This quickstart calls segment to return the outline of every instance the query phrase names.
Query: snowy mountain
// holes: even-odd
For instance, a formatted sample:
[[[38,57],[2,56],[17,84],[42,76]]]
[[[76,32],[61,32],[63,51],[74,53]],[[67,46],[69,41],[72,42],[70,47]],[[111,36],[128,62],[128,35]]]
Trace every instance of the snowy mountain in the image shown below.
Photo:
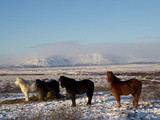
[[[144,58],[139,58],[132,56],[124,56],[112,55],[94,54],[85,54],[87,55],[70,56],[66,57],[62,56],[52,56],[44,58],[38,58],[28,59],[8,66],[17,67],[49,67],[66,66],[80,66],[85,65],[83,66],[92,65],[102,65],[117,64],[134,63],[139,63],[152,62],[154,61],[155,63],[155,60],[151,60]],[[5,66],[7,66],[6,64]]]
[[[101,65],[112,64],[112,60],[110,58],[100,54],[90,54],[86,55],[80,55],[76,57],[71,57],[69,58],[72,64],[75,65]]]
[[[46,67],[61,66],[69,66],[71,65],[70,60],[69,62],[66,58],[59,56],[50,56],[52,57],[42,58],[28,59],[15,64],[12,66],[19,67]]]

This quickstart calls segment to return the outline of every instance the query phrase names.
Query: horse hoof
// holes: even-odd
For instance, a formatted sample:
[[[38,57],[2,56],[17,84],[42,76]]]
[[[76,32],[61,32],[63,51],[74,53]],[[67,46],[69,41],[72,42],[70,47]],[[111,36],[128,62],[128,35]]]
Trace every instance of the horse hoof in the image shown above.
[[[72,105],[71,107],[76,107],[76,105]]]
[[[25,102],[28,102],[30,100],[26,99],[25,98]]]
[[[87,106],[91,106],[91,103],[87,103]]]
[[[122,107],[120,106],[122,105],[118,105],[118,108]]]
[[[134,106],[132,107],[138,108],[138,105]]]

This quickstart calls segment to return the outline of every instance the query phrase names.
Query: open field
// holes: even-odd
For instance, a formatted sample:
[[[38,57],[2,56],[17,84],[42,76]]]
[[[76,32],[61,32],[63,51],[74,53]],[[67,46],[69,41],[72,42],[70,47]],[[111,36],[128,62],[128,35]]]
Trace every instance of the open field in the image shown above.
[[[0,103],[1,101],[0,110],[0,119],[11,119],[11,118],[15,119],[19,118],[24,119],[31,119],[30,115],[33,108],[36,112],[31,118],[36,118],[38,117],[43,119],[48,118],[53,118],[53,116],[57,116],[54,118],[62,119],[66,118],[67,114],[73,119],[118,119],[122,118],[127,119],[160,119],[160,111],[157,109],[160,109],[160,64],[131,64],[129,65],[119,65],[97,66],[66,67],[46,68],[24,68],[2,69],[0,71]],[[19,88],[19,87],[14,85],[13,83],[17,77],[21,77],[32,82],[36,79],[45,79],[45,78],[58,80],[61,75],[64,75],[68,77],[74,78],[78,80],[84,79],[88,79],[92,80],[95,84],[95,92],[92,103],[94,104],[90,107],[85,106],[87,100],[86,95],[78,96],[77,101],[78,108],[70,108],[71,101],[64,97],[60,100],[48,100],[45,102],[41,101],[37,102],[33,95],[36,94],[29,94],[33,98],[29,103],[24,103],[22,98],[24,97]],[[130,96],[122,97],[122,108],[118,109],[114,98],[110,92],[108,86],[106,82],[106,71],[113,71],[117,76],[123,80],[126,80],[134,77],[142,81],[143,85],[143,88],[140,100],[140,107],[136,109],[132,107],[131,100],[134,99]],[[65,89],[61,89],[61,95],[66,96]],[[72,113],[76,113],[78,114],[74,117]],[[37,116],[37,114],[41,114],[42,112],[43,116]]]

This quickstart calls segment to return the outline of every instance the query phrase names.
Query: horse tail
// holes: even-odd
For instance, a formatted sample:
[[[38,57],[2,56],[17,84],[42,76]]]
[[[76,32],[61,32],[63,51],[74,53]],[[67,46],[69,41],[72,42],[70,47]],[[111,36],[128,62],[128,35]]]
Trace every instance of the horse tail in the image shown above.
[[[142,89],[142,82],[140,81],[139,80],[140,86],[139,92],[141,93]]]
[[[93,95],[94,89],[94,82],[91,81],[90,88],[91,93],[92,91],[92,95]]]
[[[94,92],[94,84],[92,81],[93,85],[92,86],[93,88],[92,88]]]
[[[134,79],[135,84],[134,89],[135,92],[139,94],[141,93],[142,89],[142,82],[136,79]]]
[[[94,82],[90,80],[88,80],[86,79],[84,83],[84,84],[86,88],[86,92],[90,94],[88,95],[91,95],[92,97],[94,90]]]
[[[58,84],[58,94],[60,94],[60,90],[59,81]]]

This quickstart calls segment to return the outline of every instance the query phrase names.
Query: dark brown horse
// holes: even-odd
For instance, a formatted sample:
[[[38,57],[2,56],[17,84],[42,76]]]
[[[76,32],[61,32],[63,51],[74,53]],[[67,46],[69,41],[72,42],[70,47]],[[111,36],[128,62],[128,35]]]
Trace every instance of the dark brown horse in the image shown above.
[[[53,94],[51,95],[55,94],[57,99],[59,99],[59,94],[60,96],[59,92],[60,92],[59,86],[59,82],[53,79],[52,79],[47,82],[43,81],[39,79],[36,79],[36,84],[39,89],[40,89],[39,98],[41,100],[45,100],[46,96],[47,98],[47,93],[50,92]]]
[[[120,95],[127,95],[132,94],[134,98],[133,102],[133,106],[137,107],[138,105],[139,98],[141,93],[142,87],[142,82],[136,79],[132,79],[125,81],[120,81],[120,79],[115,76],[111,71],[107,71],[107,81],[110,87],[110,89],[112,93],[115,97],[119,108],[120,106],[121,108],[120,99]]]
[[[94,87],[94,83],[91,81],[87,79],[79,81],[75,81],[75,79],[72,79],[64,76],[60,76],[59,80],[62,88],[64,88],[65,87],[67,92],[70,96],[72,101],[72,107],[75,107],[76,105],[76,101],[75,103],[76,98],[76,94],[82,94],[86,93],[86,94],[88,98],[88,100],[87,105],[91,105],[92,96],[93,96]]]

